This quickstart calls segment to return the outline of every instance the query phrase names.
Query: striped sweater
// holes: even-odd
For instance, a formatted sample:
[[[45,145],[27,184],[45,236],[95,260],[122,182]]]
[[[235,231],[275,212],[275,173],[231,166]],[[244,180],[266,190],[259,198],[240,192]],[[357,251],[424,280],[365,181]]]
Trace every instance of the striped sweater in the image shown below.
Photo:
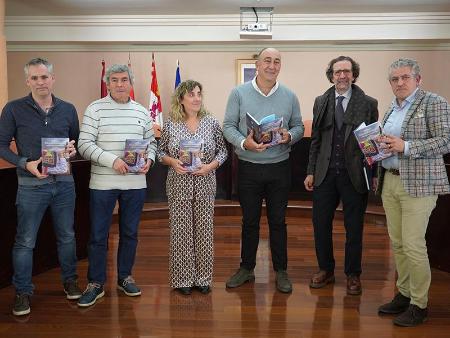
[[[78,142],[78,149],[82,157],[91,161],[91,175],[89,188],[103,190],[118,189],[122,190],[146,188],[146,176],[141,174],[131,174],[122,175],[113,170],[113,163],[119,157],[123,157],[126,139],[150,139],[150,145],[148,151],[148,158],[155,162],[156,143],[152,127],[152,122],[148,112],[143,106],[132,100],[125,104],[116,103],[109,95],[90,104],[84,114]]]

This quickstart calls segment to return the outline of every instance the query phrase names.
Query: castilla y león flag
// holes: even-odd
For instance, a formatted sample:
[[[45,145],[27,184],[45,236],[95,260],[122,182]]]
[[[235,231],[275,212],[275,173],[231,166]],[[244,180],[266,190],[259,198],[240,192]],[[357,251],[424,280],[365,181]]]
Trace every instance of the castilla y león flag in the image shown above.
[[[105,71],[105,62],[106,61],[102,60],[102,65],[101,82],[101,98],[105,97],[109,94],[108,93],[105,80],[104,81]]]
[[[150,92],[150,96],[149,109],[151,117],[155,123],[162,127],[163,123],[162,108],[159,90],[157,80],[156,69],[154,55],[152,52],[152,69],[151,73],[152,77]]]

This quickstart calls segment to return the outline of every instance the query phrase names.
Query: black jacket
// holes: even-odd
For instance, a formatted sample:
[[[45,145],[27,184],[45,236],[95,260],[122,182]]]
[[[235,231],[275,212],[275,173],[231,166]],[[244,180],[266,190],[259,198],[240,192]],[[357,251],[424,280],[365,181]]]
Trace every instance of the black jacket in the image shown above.
[[[363,90],[357,86],[353,84],[351,97],[344,115],[345,135],[345,143],[344,148],[345,164],[352,183],[356,190],[361,193],[367,192],[367,188],[363,172],[363,163],[364,157],[358,145],[353,132],[362,122],[369,124],[378,120],[377,100],[365,94]],[[311,142],[307,172],[308,175],[314,175],[314,186],[319,186],[322,182],[326,175],[330,162],[332,147],[334,127],[335,93],[335,87],[333,86],[327,90],[324,94],[316,98],[314,103]]]

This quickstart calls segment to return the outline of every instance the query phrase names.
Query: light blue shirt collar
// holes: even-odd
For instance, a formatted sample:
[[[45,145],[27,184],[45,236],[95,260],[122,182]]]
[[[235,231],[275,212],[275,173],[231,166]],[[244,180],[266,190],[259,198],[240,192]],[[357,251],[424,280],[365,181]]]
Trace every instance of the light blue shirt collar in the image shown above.
[[[398,103],[397,98],[394,98],[391,104],[391,106],[392,110],[397,111],[404,109],[406,105],[410,105],[413,101],[415,97],[416,93],[419,88],[417,86],[416,90],[412,91],[414,92],[404,100],[400,106]]]

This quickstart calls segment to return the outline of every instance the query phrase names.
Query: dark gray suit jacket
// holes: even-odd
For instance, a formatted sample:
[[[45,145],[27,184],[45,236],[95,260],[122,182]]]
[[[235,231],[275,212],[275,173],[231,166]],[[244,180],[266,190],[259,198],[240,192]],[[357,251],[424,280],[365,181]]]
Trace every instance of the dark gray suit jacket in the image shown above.
[[[378,120],[377,100],[365,94],[363,90],[357,86],[353,84],[351,97],[344,115],[345,137],[344,154],[346,167],[352,183],[355,189],[361,193],[367,192],[367,188],[363,171],[364,161],[364,157],[359,147],[353,132],[363,121],[367,125]],[[307,172],[308,175],[314,175],[314,186],[318,186],[323,182],[329,167],[331,157],[334,127],[335,93],[335,87],[333,86],[326,91],[323,95],[317,97],[314,104],[311,142]]]

